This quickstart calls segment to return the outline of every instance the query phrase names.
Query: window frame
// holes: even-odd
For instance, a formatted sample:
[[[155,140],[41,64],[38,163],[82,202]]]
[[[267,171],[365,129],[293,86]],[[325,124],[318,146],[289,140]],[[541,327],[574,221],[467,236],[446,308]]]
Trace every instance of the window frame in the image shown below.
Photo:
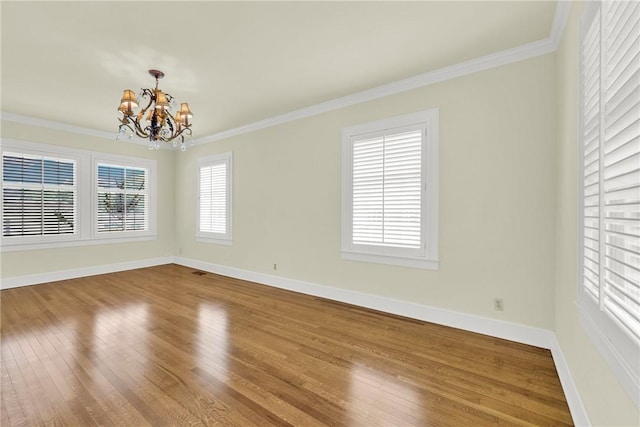
[[[346,127],[342,129],[342,224],[341,257],[346,260],[396,265],[417,268],[437,270],[439,266],[438,249],[438,166],[439,116],[438,107],[427,110]],[[390,131],[401,132],[420,129],[422,133],[421,150],[421,212],[420,249],[396,248],[392,246],[353,244],[353,144],[359,140]]]
[[[196,241],[206,243],[225,245],[232,245],[233,241],[233,235],[232,231],[233,223],[232,219],[233,207],[233,152],[226,152],[199,158],[197,162],[196,177],[196,222],[195,226],[196,230]],[[226,233],[219,233],[200,230],[200,206],[201,199],[200,176],[202,168],[211,166],[224,163],[226,167]]]
[[[2,157],[2,161],[0,165],[0,175],[3,181],[3,194],[0,198],[0,214],[4,220],[4,155],[9,154],[20,156],[46,158],[47,157],[73,161],[75,164],[75,182],[74,191],[75,201],[74,212],[75,216],[74,233],[40,235],[12,236],[0,236],[0,242],[2,246],[15,247],[19,245],[28,245],[47,244],[61,242],[71,242],[80,239],[80,231],[81,221],[79,213],[80,209],[79,202],[80,186],[80,176],[79,171],[81,159],[77,154],[70,150],[59,150],[55,148],[51,150],[39,150],[32,147],[8,143],[3,142],[0,152],[0,157]]]
[[[7,252],[81,246],[100,244],[121,243],[157,239],[156,217],[157,213],[156,184],[157,180],[156,171],[156,160],[103,153],[50,144],[46,144],[12,139],[2,138],[0,142],[0,155],[7,152],[26,155],[45,156],[73,159],[76,163],[76,233],[45,236],[19,236],[5,237],[0,235],[0,252]],[[149,211],[149,231],[144,234],[135,235],[131,234],[101,238],[94,235],[94,221],[96,220],[93,207],[97,197],[94,185],[93,171],[94,159],[107,159],[112,163],[119,160],[129,162],[133,164],[145,164],[150,168],[149,177],[150,182]],[[0,163],[0,174],[3,167]],[[4,201],[0,199],[0,205]],[[0,217],[2,211],[0,206]]]
[[[585,143],[585,129],[584,116],[585,112],[584,85],[584,50],[583,43],[588,30],[595,19],[600,18],[598,60],[600,64],[598,74],[599,82],[603,81],[602,75],[606,61],[602,53],[607,51],[602,45],[604,27],[602,6],[605,2],[590,2],[585,5],[580,20],[579,43],[579,89],[578,164],[578,208],[577,275],[578,281],[577,300],[580,322],[590,339],[597,347],[636,406],[640,409],[640,368],[637,363],[640,358],[640,348],[634,341],[601,307],[588,293],[585,287],[585,269],[584,232],[585,220],[584,213],[585,205],[584,200],[585,178],[584,173]],[[599,99],[598,117],[600,122],[598,141],[599,145],[605,144],[602,138],[605,113],[603,100]],[[602,204],[602,194],[600,194],[598,207],[600,211],[598,216],[601,228],[603,223]],[[599,171],[603,169],[604,160],[600,155],[598,159]],[[603,236],[601,230],[598,245],[600,251],[605,243],[601,240]],[[599,185],[603,185],[603,172],[600,172]],[[599,89],[599,98],[605,95],[603,90]],[[599,264],[598,267],[600,276],[604,267]]]

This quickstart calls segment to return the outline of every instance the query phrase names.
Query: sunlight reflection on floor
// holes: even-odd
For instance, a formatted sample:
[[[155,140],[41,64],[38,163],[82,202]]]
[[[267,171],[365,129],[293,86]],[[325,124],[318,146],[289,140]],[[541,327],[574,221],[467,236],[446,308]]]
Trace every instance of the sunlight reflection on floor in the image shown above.
[[[197,341],[195,344],[197,364],[202,366],[206,366],[214,372],[218,373],[217,377],[222,381],[228,380],[228,344],[227,321],[227,314],[225,309],[218,306],[206,303],[201,303],[198,309],[198,322]]]

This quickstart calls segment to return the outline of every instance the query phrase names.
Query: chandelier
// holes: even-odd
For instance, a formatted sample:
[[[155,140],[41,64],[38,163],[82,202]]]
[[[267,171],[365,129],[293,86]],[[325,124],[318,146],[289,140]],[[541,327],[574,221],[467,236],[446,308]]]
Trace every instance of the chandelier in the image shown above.
[[[158,87],[158,80],[164,77],[164,72],[151,69],[148,73],[156,79],[156,84],[154,89],[143,88],[140,94],[141,98],[148,98],[148,104],[136,114],[133,109],[138,108],[138,101],[133,90],[125,89],[118,109],[122,114],[117,139],[129,132],[129,140],[134,134],[149,141],[149,149],[158,149],[161,142],[172,142],[174,147],[178,146],[179,140],[181,150],[185,152],[186,148],[184,140],[185,135],[191,135],[191,122],[192,114],[187,103],[181,103],[180,109],[172,116],[171,109],[175,104],[174,98],[170,94],[162,92]]]

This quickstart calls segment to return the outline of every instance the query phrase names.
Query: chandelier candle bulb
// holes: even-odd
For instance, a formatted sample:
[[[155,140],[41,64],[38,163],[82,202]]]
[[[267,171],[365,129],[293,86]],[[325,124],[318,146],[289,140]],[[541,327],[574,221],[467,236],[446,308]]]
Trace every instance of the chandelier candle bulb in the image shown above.
[[[141,138],[149,139],[149,149],[158,149],[161,142],[173,142],[173,146],[177,147],[177,142],[180,141],[182,150],[187,149],[184,141],[185,135],[192,137],[191,124],[192,113],[187,103],[182,103],[179,111],[173,116],[170,111],[170,106],[175,104],[174,97],[158,88],[158,80],[164,77],[164,73],[158,70],[149,70],[149,74],[156,79],[155,89],[141,89],[140,97],[148,101],[147,105],[136,114],[133,109],[140,107],[134,91],[129,89],[125,89],[118,110],[123,114],[119,120],[120,124],[118,137],[130,130],[130,139],[134,134]]]

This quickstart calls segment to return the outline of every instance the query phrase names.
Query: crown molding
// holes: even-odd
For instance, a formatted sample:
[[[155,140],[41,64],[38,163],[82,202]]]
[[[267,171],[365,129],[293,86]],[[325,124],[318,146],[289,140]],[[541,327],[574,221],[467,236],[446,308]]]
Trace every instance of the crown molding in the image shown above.
[[[85,135],[107,139],[115,139],[116,132],[112,133],[93,129],[75,126],[61,122],[46,120],[38,118],[16,114],[8,112],[2,112],[0,115],[1,120],[19,123],[37,127],[41,127],[53,130],[59,130],[77,134]]]
[[[61,122],[53,121],[7,112],[0,112],[0,120],[29,125],[31,126],[45,128],[51,130],[57,130],[77,134],[90,136],[114,141],[116,140],[117,132],[109,132],[97,130],[89,128],[81,127]],[[138,145],[148,146],[148,141],[135,137],[126,142]],[[160,148],[163,149],[174,150],[174,147],[161,146]]]
[[[573,2],[570,0],[560,0],[557,4],[553,22],[549,38],[553,44],[555,50],[557,49],[562,39],[568,20],[571,10]]]
[[[400,93],[492,68],[532,58],[553,52],[557,49],[565,29],[572,5],[572,0],[558,0],[549,37],[541,40],[498,52],[394,82],[356,93],[300,109],[206,136],[194,139],[192,144],[199,145],[224,139],[331,111],[383,97]]]
[[[419,88],[481,71],[543,55],[554,51],[555,47],[551,39],[549,38],[509,49],[415,76],[321,103],[224,131],[192,140],[195,146],[228,138],[285,123],[369,101]]]
[[[392,95],[401,93],[470,74],[513,63],[554,52],[562,39],[572,4],[572,0],[559,0],[557,5],[549,37],[517,47],[505,50],[425,73],[317,104],[230,129],[194,139],[192,145],[199,145],[217,141],[328,112]],[[5,112],[1,112],[0,119],[46,128],[113,140],[115,133],[107,132]],[[136,138],[132,143],[146,145],[146,141]],[[161,149],[176,150],[172,147],[162,146]]]

